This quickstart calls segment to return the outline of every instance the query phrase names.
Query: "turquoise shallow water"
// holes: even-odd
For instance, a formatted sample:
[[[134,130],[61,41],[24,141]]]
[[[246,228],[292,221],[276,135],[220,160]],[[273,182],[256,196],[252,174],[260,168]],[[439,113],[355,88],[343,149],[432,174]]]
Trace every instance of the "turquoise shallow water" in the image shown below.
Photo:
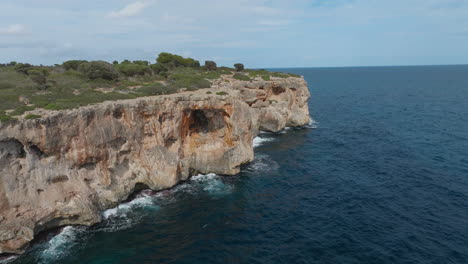
[[[311,114],[316,122],[308,128],[287,130],[276,134],[263,133],[256,141],[256,160],[244,168],[240,176],[222,177],[215,175],[200,175],[173,189],[154,196],[141,195],[130,203],[105,212],[106,221],[94,227],[69,227],[49,241],[36,245],[26,254],[16,259],[12,263],[468,263],[468,66],[430,66],[424,67],[316,68],[282,70],[304,75],[312,93],[310,104]]]

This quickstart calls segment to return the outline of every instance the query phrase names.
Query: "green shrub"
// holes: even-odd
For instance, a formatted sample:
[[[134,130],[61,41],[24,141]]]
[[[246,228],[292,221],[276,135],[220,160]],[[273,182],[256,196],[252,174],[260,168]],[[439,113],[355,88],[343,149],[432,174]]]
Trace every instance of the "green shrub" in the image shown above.
[[[65,70],[78,70],[79,66],[84,63],[88,63],[87,62],[86,60],[71,60],[67,61],[64,61],[62,65]]]
[[[152,68],[153,73],[158,74],[160,75],[161,73],[166,72],[168,71],[167,67],[166,67],[161,63],[158,62],[158,63],[150,65],[151,70]]]
[[[92,90],[87,90],[77,95],[64,93],[62,94],[48,94],[38,95],[34,96],[32,100],[36,106],[44,108],[50,110],[57,110],[77,108],[79,107],[102,102],[107,101],[135,98],[137,96],[130,94],[126,94],[113,92],[109,93],[103,93],[98,91]]]
[[[234,69],[226,67],[218,67],[217,72],[220,74],[230,74],[228,75],[233,74],[231,73],[235,70]]]
[[[100,78],[96,79],[90,80],[86,83],[88,84],[90,88],[111,88],[115,86],[116,85],[116,81],[112,80],[108,80]]]
[[[47,87],[47,79],[46,77],[47,73],[48,72],[43,69],[31,69],[33,70],[28,70],[28,74],[31,80],[37,84],[39,89],[41,90],[45,90]]]
[[[143,66],[149,66],[149,62],[147,61],[139,60],[135,60],[137,61],[133,61],[133,64],[135,64]]]
[[[215,71],[207,71],[209,72],[204,72],[199,75],[203,78],[210,79],[216,79],[220,78],[221,74],[219,72]]]
[[[0,112],[0,122],[5,122],[9,121],[16,120],[16,119],[8,115],[4,114],[1,114]]]
[[[222,92],[218,92],[215,94],[220,95],[227,95],[228,93],[224,91],[220,91]]]
[[[271,74],[273,77],[286,78],[290,77],[286,74],[277,72],[275,72]]]
[[[10,89],[15,87],[15,85],[9,82],[4,81],[0,81],[0,90],[5,89]]]
[[[42,117],[39,115],[31,114],[27,114],[25,117],[25,119],[37,119]]]
[[[139,75],[149,74],[152,70],[147,66],[139,64],[129,63],[121,63],[123,64],[115,65],[114,67],[117,71],[121,72],[124,75],[128,77]]]
[[[19,63],[14,66],[14,70],[19,73],[26,74],[27,74],[28,70],[30,70],[33,66],[31,64],[27,63]]]
[[[205,61],[205,69],[209,71],[216,71],[217,69],[217,64],[213,61]]]
[[[233,78],[239,80],[245,81],[249,81],[252,79],[248,76],[243,74],[237,73],[233,75]]]
[[[263,80],[268,81],[270,80],[270,75],[271,73],[265,70],[249,70],[249,76],[253,78],[260,76]]]
[[[22,106],[18,106],[15,110],[10,113],[11,116],[15,116],[24,114],[24,112],[33,110],[36,108],[32,106],[20,105]]]
[[[293,77],[300,78],[302,76],[295,74],[291,73],[287,74],[291,77]]]
[[[195,74],[191,74],[179,73],[178,74],[174,74],[169,77],[170,79],[170,86],[176,89],[182,88],[186,88],[189,90],[196,90],[202,88],[207,88],[211,87],[211,82],[205,79],[201,76]]]
[[[235,65],[234,63],[234,66],[237,72],[243,71],[244,69],[244,65],[240,63],[236,63]]]
[[[211,91],[207,91],[206,94],[212,94],[212,92]]]
[[[157,60],[156,58],[157,63],[163,64],[164,65],[169,68],[173,68],[182,66],[187,67],[191,67],[196,68],[200,67],[200,62],[191,58],[185,58],[181,56],[165,52],[163,52],[159,54]]]
[[[80,64],[78,69],[79,71],[84,73],[91,80],[99,79],[110,80],[114,80],[118,79],[118,72],[114,69],[113,65],[107,62],[103,61],[93,61],[86,63]]]
[[[177,92],[177,90],[170,87],[165,86],[159,83],[155,83],[150,85],[146,85],[134,90],[134,92],[140,95],[147,96],[159,95],[164,94],[169,94]]]
[[[142,85],[140,84],[142,83],[131,80],[124,80],[120,82],[119,83],[119,84],[125,87],[128,87]]]
[[[61,108],[57,105],[52,103],[48,104],[43,107],[48,110],[59,110],[63,108]]]

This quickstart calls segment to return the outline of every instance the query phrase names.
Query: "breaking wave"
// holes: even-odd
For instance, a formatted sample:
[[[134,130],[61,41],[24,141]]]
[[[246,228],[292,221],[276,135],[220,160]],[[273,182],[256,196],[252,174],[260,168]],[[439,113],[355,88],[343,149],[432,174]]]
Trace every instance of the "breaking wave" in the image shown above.
[[[14,261],[19,257],[15,255],[14,255],[0,259],[0,264],[5,264],[10,263]]]
[[[266,137],[262,135],[263,136],[258,136],[254,138],[253,143],[253,148],[258,147],[262,145],[266,142],[269,142],[274,140],[274,138],[268,137]]]
[[[310,118],[309,123],[309,124],[304,127],[308,128],[312,128],[313,129],[318,128],[318,124],[320,124],[312,118]]]
[[[96,231],[113,232],[129,228],[135,225],[145,216],[145,212],[152,210],[156,210],[160,208],[155,202],[155,196],[144,193],[146,192],[141,192],[136,198],[126,203],[123,203],[114,208],[109,209],[104,211],[102,215],[105,220],[102,224]]]
[[[261,173],[274,171],[279,168],[279,164],[270,158],[268,155],[264,154],[258,154],[257,156],[256,154],[254,161],[253,161],[244,168],[245,172],[250,173],[254,172],[256,173],[263,172]]]
[[[41,253],[39,259],[39,263],[50,263],[55,262],[60,259],[72,253],[74,249],[80,245],[80,238],[86,230],[86,227],[67,226],[58,234],[51,239],[46,243],[45,248]]]
[[[233,186],[229,184],[223,182],[222,178],[215,174],[211,173],[209,174],[201,174],[194,176],[191,178],[191,182],[194,183],[202,190],[210,194],[215,195],[221,195],[231,193],[233,189]]]

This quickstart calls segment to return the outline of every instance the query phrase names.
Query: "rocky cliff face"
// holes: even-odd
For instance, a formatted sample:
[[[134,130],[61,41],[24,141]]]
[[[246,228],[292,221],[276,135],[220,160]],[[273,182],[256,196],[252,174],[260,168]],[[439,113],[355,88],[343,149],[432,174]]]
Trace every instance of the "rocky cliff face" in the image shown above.
[[[259,130],[277,131],[287,126],[300,126],[309,123],[307,100],[310,94],[303,78],[274,78],[270,81],[256,80],[249,82],[225,79],[215,81],[212,88],[163,96],[148,97],[130,100],[107,102],[74,110],[55,112],[41,112],[43,118],[36,120],[22,120],[12,123],[0,124],[0,253],[21,253],[37,233],[50,228],[73,224],[91,225],[101,221],[101,212],[118,204],[136,190],[144,188],[159,190],[169,188],[197,173],[214,173],[230,175],[238,173],[240,166],[253,160],[252,142]]]

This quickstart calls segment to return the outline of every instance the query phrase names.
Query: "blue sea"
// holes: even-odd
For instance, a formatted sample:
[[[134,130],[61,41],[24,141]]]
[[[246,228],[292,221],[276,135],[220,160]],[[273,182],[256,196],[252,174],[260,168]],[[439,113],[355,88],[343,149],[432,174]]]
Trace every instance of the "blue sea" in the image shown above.
[[[14,263],[218,263],[415,263],[468,263],[468,66],[427,66],[423,67],[383,67],[274,69],[303,75],[308,82],[312,96],[309,103],[313,122],[308,127],[287,129],[278,133],[262,133],[255,141],[256,158],[252,164],[244,167],[238,176],[224,177],[213,174],[196,176],[171,190],[152,196],[142,193],[135,200],[104,212],[105,222],[92,227],[66,227],[59,235],[34,245],[26,254],[10,261]]]

